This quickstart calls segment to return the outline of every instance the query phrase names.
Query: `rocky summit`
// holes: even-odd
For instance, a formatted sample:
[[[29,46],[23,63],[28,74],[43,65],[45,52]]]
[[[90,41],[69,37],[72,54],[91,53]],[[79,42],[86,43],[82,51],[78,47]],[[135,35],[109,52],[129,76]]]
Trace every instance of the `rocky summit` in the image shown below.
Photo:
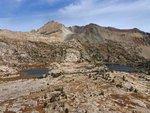
[[[0,113],[150,113],[150,34],[142,31],[136,28],[130,29],[119,29],[111,27],[103,27],[95,24],[91,24],[84,26],[75,26],[67,27],[59,22],[51,21],[37,30],[32,30],[29,32],[15,32],[7,30],[0,30]],[[48,70],[48,73],[38,76],[27,75],[20,72],[24,71],[41,70],[44,69]],[[110,69],[108,65],[132,67],[135,70],[125,71]]]

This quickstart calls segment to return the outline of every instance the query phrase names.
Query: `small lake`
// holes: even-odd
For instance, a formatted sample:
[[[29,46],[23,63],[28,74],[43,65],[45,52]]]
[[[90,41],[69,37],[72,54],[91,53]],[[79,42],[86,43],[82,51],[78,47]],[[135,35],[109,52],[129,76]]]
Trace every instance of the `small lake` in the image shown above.
[[[25,75],[28,76],[42,76],[44,74],[48,74],[49,70],[47,69],[41,69],[37,70],[30,70],[24,71],[20,71],[20,73]]]
[[[107,64],[106,66],[111,70],[119,71],[130,72],[128,71],[132,71],[136,70],[132,67],[126,66],[115,64]]]

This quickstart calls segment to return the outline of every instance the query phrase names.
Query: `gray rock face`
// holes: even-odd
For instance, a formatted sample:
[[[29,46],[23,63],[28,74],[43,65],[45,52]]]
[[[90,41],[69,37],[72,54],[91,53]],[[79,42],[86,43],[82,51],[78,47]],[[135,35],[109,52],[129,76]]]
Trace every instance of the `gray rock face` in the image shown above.
[[[64,60],[66,62],[75,62],[79,61],[81,57],[80,52],[74,49],[67,49],[66,52]]]

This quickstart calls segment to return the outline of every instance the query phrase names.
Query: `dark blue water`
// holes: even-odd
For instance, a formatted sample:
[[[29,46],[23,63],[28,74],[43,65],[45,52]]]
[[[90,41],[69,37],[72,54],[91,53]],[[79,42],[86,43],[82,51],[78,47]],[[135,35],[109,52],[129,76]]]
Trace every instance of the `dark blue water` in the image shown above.
[[[114,64],[107,64],[106,66],[111,70],[119,71],[130,72],[128,71],[133,71],[136,70],[132,67],[120,65]]]
[[[41,69],[37,70],[31,70],[23,71],[19,72],[21,73],[28,76],[42,76],[44,74],[48,74],[49,70],[48,72],[48,69]]]

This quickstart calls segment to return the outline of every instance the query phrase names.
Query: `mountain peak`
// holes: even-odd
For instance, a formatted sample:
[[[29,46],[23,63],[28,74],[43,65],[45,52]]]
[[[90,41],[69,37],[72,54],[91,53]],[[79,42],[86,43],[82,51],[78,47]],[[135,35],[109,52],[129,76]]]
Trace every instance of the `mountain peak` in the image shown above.
[[[52,20],[47,23],[48,24],[61,24],[62,26],[62,24],[56,21]]]
[[[39,33],[46,34],[50,33],[55,32],[63,28],[64,26],[64,25],[58,22],[51,20],[53,21],[50,21],[42,27],[36,31]]]

